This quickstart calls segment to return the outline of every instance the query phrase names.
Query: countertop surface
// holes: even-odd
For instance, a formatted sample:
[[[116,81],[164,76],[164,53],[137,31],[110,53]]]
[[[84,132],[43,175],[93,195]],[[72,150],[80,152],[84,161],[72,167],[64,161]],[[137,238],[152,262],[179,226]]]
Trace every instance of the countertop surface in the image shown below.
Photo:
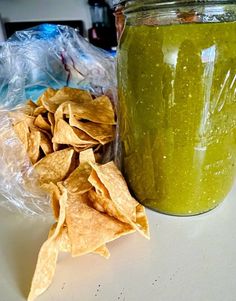
[[[236,296],[236,186],[224,202],[214,210],[203,215],[192,217],[171,217],[147,210],[150,223],[151,237],[150,242],[137,234],[132,234],[108,244],[112,256],[107,260],[93,254],[72,259],[68,254],[61,254],[58,261],[54,282],[46,292],[36,300],[43,301],[137,301],[145,300],[150,301],[236,301]],[[10,213],[5,209],[0,208],[1,225],[0,230],[0,301],[22,301],[26,299],[37,258],[37,254],[41,245],[47,236],[50,221],[37,218],[26,218],[16,214]]]

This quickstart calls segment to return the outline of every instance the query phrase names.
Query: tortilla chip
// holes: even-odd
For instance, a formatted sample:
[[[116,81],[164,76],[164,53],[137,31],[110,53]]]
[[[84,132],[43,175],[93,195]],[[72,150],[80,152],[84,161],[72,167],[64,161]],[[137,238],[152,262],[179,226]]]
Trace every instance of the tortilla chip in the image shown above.
[[[34,122],[34,125],[42,129],[47,131],[51,131],[51,126],[41,114],[39,114],[36,118]]]
[[[50,195],[51,207],[52,207],[54,216],[57,221],[58,219],[60,210],[59,201],[59,200],[61,196],[61,192],[57,185],[51,182],[50,183],[41,185],[41,188],[45,191]]]
[[[36,173],[38,174],[39,182],[40,184],[49,183],[51,182],[56,183],[64,180],[67,176],[70,169],[73,157],[74,151],[74,150],[70,148],[66,148],[66,149],[52,153],[46,156],[34,165]]]
[[[74,116],[79,120],[86,120],[91,121],[97,123],[114,125],[116,124],[114,111],[110,100],[107,96],[101,96],[88,103],[83,103],[79,104],[72,102],[66,102],[62,104],[63,108],[63,112],[68,115],[70,114],[70,110],[72,111]],[[69,106],[71,107],[69,110]]]
[[[56,143],[53,143],[53,151],[55,152],[60,150],[60,145]]]
[[[37,107],[34,111],[33,116],[35,116],[35,117],[41,114],[43,114],[47,112],[46,108],[42,107],[44,106],[41,106]]]
[[[54,134],[55,122],[54,114],[50,112],[48,112],[48,120],[51,126],[51,131],[52,135]],[[59,145],[56,143],[52,143],[53,145],[53,151],[58,151],[59,149]]]
[[[50,112],[48,112],[48,115],[47,115],[49,123],[50,123],[51,128],[51,132],[53,135],[54,131],[55,123],[54,114]]]
[[[87,163],[82,163],[84,164],[80,164],[70,175],[64,182],[64,185],[70,194],[82,194],[90,190],[92,187],[91,183],[88,180],[89,177],[92,169],[91,170],[91,166]]]
[[[70,253],[71,251],[71,244],[69,239],[67,227],[64,225],[61,230],[61,234],[59,238],[59,251]],[[55,231],[57,224],[56,222],[55,224],[53,224],[49,231],[48,238],[50,238],[53,234]]]
[[[55,113],[58,107],[63,103],[67,101],[72,101],[78,103],[85,102],[89,102],[93,99],[92,98],[91,94],[87,91],[68,87],[64,87],[57,91],[49,88],[45,92],[40,98],[38,103],[40,103],[50,112]]]
[[[50,112],[51,112],[48,108],[48,102],[52,96],[53,97],[56,94],[57,90],[55,90],[52,88],[47,88],[42,95],[38,98],[37,102],[36,102],[38,106],[42,106],[47,110]]]
[[[95,163],[95,158],[94,153],[92,149],[89,149],[80,153],[80,164],[90,162]]]
[[[54,96],[50,98],[50,101],[54,103],[59,105],[64,102],[67,101],[71,101],[79,103],[84,102],[89,102],[93,100],[93,99],[90,93],[87,91],[75,88],[65,87],[64,87],[59,90],[58,90]]]
[[[102,246],[98,248],[94,251],[92,252],[99,255],[107,259],[109,259],[110,255],[110,253],[107,247],[105,246],[107,245],[102,245]]]
[[[74,195],[68,194],[68,199],[66,209],[66,222],[68,229],[68,233],[71,243],[71,253],[73,257],[78,256],[89,253],[98,248],[102,245],[115,239],[121,236],[135,231],[130,225],[121,222],[107,215],[101,213],[89,206],[89,200],[87,194],[80,195],[78,194]]]
[[[109,163],[102,165],[92,163],[92,167],[94,171],[89,180],[95,184],[95,189],[96,187],[102,191],[105,196],[111,198],[115,204],[115,207],[121,208],[125,216],[134,221],[135,221],[136,217],[136,209],[138,202],[131,196],[126,183],[122,175],[113,162],[109,162]],[[99,178],[100,182],[97,186],[94,181],[95,178],[97,184]]]
[[[79,130],[75,128],[72,128],[67,122],[62,119],[59,119],[55,125],[54,134],[52,141],[53,143],[62,144],[66,144],[74,146],[80,146],[86,144],[97,144],[97,142],[89,136],[82,131]]]
[[[145,212],[145,208],[141,205],[131,196],[126,183],[121,173],[113,162],[109,162],[109,163],[102,165],[91,163],[93,170],[89,178],[90,183],[94,186],[97,191],[98,196],[97,199],[92,191],[90,196],[96,209],[102,207],[105,212],[110,215],[120,220],[129,224],[142,234],[144,236],[149,239],[150,238],[148,221]]]
[[[13,126],[20,122],[25,122],[28,127],[33,126],[34,122],[34,118],[35,119],[33,116],[28,116],[23,110],[20,110],[16,111],[12,111],[8,113],[8,114],[11,119],[11,123],[12,121]]]
[[[70,194],[83,194],[88,191],[92,188],[92,186],[88,179],[92,170],[91,165],[87,162],[95,162],[95,158],[92,149],[90,149],[80,153],[80,164],[70,175],[64,182],[64,185]]]
[[[28,101],[25,106],[24,108],[24,112],[28,115],[32,115],[34,114],[34,110],[38,107],[32,100],[28,100]]]
[[[52,281],[53,277],[55,273],[56,265],[60,244],[60,239],[61,233],[65,219],[65,207],[67,198],[67,194],[66,190],[64,190],[59,202],[60,202],[60,213],[57,225],[53,234],[46,241],[42,246],[39,253],[36,267],[31,286],[30,292],[28,297],[28,301],[33,301],[37,297],[43,293],[50,285]]]
[[[38,131],[34,130],[29,134],[28,143],[28,155],[32,164],[34,164],[39,160],[40,156],[40,145],[41,133]]]
[[[21,121],[17,123],[13,127],[16,134],[24,146],[27,151],[28,147],[28,138],[30,134],[28,126],[26,122],[25,121]]]
[[[97,191],[97,193],[95,190],[91,189],[88,194],[89,194],[89,198],[92,202],[94,208],[99,211],[103,213],[106,213],[111,216],[114,217],[123,222],[127,219],[122,217],[124,216],[122,214],[121,216],[112,202],[109,197],[106,197]],[[92,176],[90,179],[94,187],[98,184],[97,183],[95,184],[93,180],[92,182],[91,180]],[[97,188],[99,186],[96,186],[96,187]]]
[[[42,132],[40,132],[40,146],[43,151],[45,155],[47,155],[53,152],[53,146],[50,139],[49,138],[49,137]]]
[[[73,146],[73,149],[78,153],[82,152],[83,151],[87,150],[93,147],[95,145],[91,144],[86,144],[84,145],[79,147]]]
[[[68,230],[66,226],[64,226],[61,231],[61,235],[59,238],[59,250],[62,252],[71,253],[71,243],[68,234]],[[102,246],[93,251],[93,253],[98,254],[101,256],[106,258],[107,260],[110,256],[110,253],[105,244]],[[51,237],[55,230],[57,225],[57,223],[56,223],[52,225],[52,226],[49,233],[48,238]]]
[[[79,129],[86,133],[91,137],[98,141],[103,145],[113,140],[114,140],[115,130],[114,126],[113,126],[109,124],[99,124],[91,122],[83,122],[79,121],[75,118],[71,109],[71,107],[69,104],[69,113],[70,111],[69,119],[69,123],[70,125]]]

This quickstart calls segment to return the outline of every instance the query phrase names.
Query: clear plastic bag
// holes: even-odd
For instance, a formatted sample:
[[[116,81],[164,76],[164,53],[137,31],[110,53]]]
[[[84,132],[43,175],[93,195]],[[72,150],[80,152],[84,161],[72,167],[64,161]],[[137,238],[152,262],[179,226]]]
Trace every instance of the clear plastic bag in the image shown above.
[[[96,95],[105,94],[109,96],[115,104],[116,100],[116,79],[114,59],[110,54],[91,45],[73,29],[65,26],[59,26],[44,24],[37,27],[24,31],[16,32],[7,42],[0,45],[0,140],[1,144],[0,149],[0,193],[5,196],[6,200],[1,200],[0,204],[11,210],[16,210],[27,215],[41,215],[50,214],[49,198],[36,186],[36,178],[32,167],[23,149],[23,147],[14,133],[9,116],[9,111],[13,110],[20,107],[29,99],[36,100],[48,86],[55,89],[67,86],[89,90]],[[113,152],[110,150],[106,156],[110,158]]]

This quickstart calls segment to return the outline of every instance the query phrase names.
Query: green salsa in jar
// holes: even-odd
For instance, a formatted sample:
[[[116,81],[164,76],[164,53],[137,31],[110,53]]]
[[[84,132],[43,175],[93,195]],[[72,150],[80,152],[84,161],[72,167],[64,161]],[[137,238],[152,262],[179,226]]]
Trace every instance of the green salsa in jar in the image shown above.
[[[198,1],[180,1],[182,6],[170,5],[163,1],[145,1],[147,8],[138,1],[127,2],[126,10],[126,25],[120,41],[118,56],[119,106],[120,138],[122,149],[122,167],[130,188],[142,204],[160,212],[176,215],[191,215],[203,213],[217,206],[226,196],[234,183],[236,167],[236,12],[234,1],[207,1],[203,4]]]

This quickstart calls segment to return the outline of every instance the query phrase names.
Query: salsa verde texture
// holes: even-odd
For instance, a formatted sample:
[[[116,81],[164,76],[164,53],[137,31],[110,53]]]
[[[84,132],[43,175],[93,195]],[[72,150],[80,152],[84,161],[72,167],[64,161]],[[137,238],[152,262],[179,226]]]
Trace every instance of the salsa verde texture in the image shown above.
[[[127,26],[121,39],[118,57],[118,69],[120,112],[120,136],[122,147],[122,160],[124,173],[131,189],[140,202],[148,207],[161,212],[176,215],[190,215],[197,214],[210,210],[222,201],[231,189],[235,176],[236,150],[236,23],[227,23],[188,24],[159,26]]]

